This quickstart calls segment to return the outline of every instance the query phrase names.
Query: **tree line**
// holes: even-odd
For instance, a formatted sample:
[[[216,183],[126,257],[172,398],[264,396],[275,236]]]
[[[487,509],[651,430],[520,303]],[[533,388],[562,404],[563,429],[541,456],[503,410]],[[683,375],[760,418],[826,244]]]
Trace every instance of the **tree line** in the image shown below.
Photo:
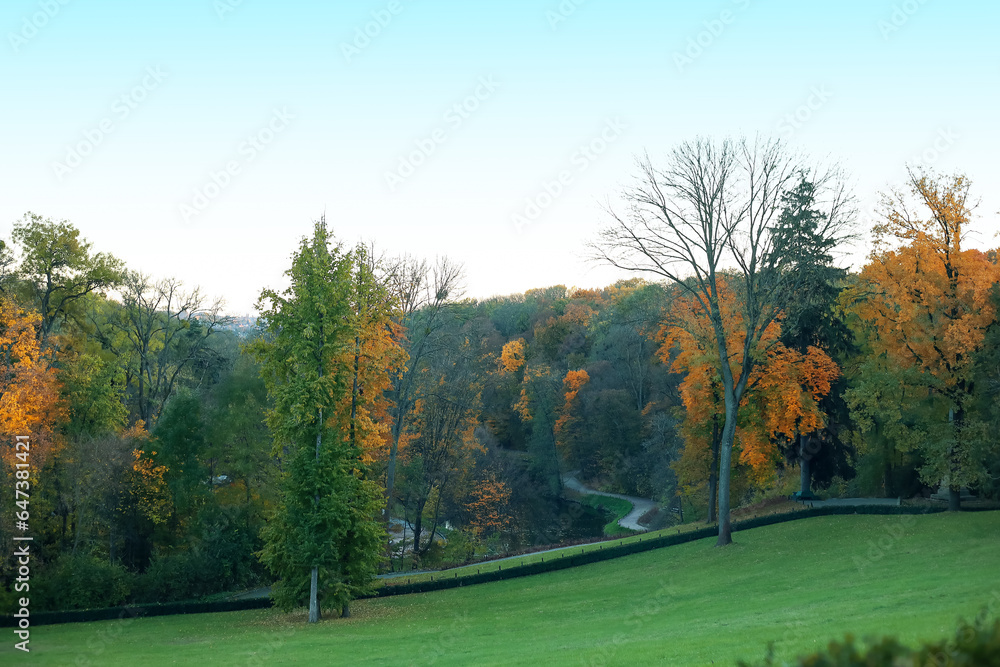
[[[380,570],[430,566],[599,534],[605,520],[562,486],[569,472],[596,488],[657,499],[665,510],[649,520],[654,527],[693,517],[719,523],[719,544],[730,542],[729,508],[793,490],[806,499],[815,489],[862,496],[911,496],[945,489],[952,509],[960,508],[962,489],[997,498],[1000,458],[993,433],[1000,424],[1000,268],[996,253],[964,247],[975,220],[969,179],[911,171],[906,187],[883,196],[871,254],[857,273],[837,267],[836,255],[856,231],[853,200],[838,169],[820,171],[788,153],[780,142],[699,140],[679,145],[658,168],[648,158],[593,249],[596,258],[638,273],[601,290],[556,286],[486,299],[462,298],[462,268],[451,261],[385,256],[370,244],[347,248],[320,219],[292,256],[287,290],[262,290],[257,329],[238,336],[218,302],[174,279],[154,279],[93,248],[71,223],[27,214],[0,250],[0,428],[4,432],[3,475],[13,480],[13,436],[32,434],[32,521],[41,573],[31,584],[44,607],[65,608],[190,599],[268,584],[282,607],[309,605],[311,621],[325,609],[348,615],[350,599],[370,590]],[[0,516],[3,542],[13,537],[12,514]],[[13,597],[6,579],[2,604]]]

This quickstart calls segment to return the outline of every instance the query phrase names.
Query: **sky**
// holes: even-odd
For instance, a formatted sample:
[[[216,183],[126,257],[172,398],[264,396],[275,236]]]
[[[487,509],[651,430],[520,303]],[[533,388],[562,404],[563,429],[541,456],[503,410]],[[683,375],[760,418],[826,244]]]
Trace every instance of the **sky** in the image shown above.
[[[552,285],[598,288],[626,276],[591,260],[587,249],[636,175],[636,159],[647,153],[655,164],[685,139],[779,136],[813,163],[842,165],[858,198],[860,229],[870,229],[880,192],[904,182],[907,163],[969,176],[981,204],[971,246],[995,248],[1000,227],[1000,132],[1000,42],[995,35],[1000,9],[996,3],[932,0],[811,2],[771,0],[692,2],[581,0],[513,0],[491,3],[385,0],[330,3],[301,0],[174,0],[166,4],[97,0],[3,0],[0,14],[0,239],[27,212],[73,223],[94,246],[157,278],[174,277],[226,301],[229,314],[250,314],[263,287],[280,288],[292,254],[321,214],[345,244],[370,243],[386,255],[446,256],[465,265],[465,294],[476,299]],[[860,267],[868,244],[863,240],[845,256]]]

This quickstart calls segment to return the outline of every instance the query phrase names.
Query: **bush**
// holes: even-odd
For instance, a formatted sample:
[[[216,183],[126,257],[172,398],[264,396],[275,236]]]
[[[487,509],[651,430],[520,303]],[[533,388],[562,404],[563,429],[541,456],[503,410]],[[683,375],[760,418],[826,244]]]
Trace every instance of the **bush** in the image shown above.
[[[178,552],[169,554],[155,556],[144,574],[139,575],[133,600],[138,603],[171,602],[196,599],[218,591],[219,585],[214,579],[209,564],[195,557],[189,552]]]
[[[12,588],[0,587],[0,616],[12,616],[16,611],[19,598],[24,596],[15,592]]]
[[[37,595],[39,607],[45,610],[76,610],[112,607],[123,604],[129,598],[135,577],[123,567],[91,555],[63,555],[57,560],[38,578]],[[32,588],[37,588],[33,579]]]
[[[447,535],[447,542],[442,552],[442,562],[453,565],[457,565],[469,562],[472,560],[475,554],[475,539],[473,535],[463,530],[454,530]]]
[[[951,666],[984,667],[1000,667],[1000,620],[996,620],[991,625],[984,622],[985,612],[975,625],[962,621],[953,639],[932,643],[925,643],[917,650],[905,647],[892,637],[869,641],[867,650],[861,650],[855,644],[854,638],[848,634],[843,643],[831,642],[826,650],[802,657],[791,663],[791,667],[865,667],[875,665],[907,667],[940,667]],[[772,646],[760,667],[773,667],[777,664],[774,659]],[[750,663],[739,661],[739,667],[751,667]]]
[[[253,552],[261,547],[245,515],[238,510],[210,506],[200,513],[198,532],[189,549],[156,554],[145,572],[139,576],[133,600],[137,602],[169,602],[199,599],[207,595],[249,588],[270,583]]]

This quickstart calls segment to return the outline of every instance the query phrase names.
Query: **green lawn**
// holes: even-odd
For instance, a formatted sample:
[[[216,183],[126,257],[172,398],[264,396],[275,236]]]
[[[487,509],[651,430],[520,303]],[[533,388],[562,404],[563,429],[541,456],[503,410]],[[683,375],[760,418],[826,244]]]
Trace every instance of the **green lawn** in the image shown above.
[[[635,531],[619,526],[618,521],[628,515],[633,510],[633,504],[626,500],[613,497],[590,494],[582,497],[581,502],[592,507],[599,508],[604,507],[615,516],[604,527],[604,534],[609,536],[618,535],[633,535]]]
[[[760,659],[768,641],[776,641],[779,658],[815,649],[848,631],[861,636],[888,633],[909,641],[950,635],[959,617],[973,618],[990,601],[1000,611],[1000,512],[909,516],[845,516],[814,518],[736,533],[736,545],[717,550],[710,539],[539,576],[431,593],[356,602],[353,618],[306,625],[303,613],[284,615],[272,610],[37,627],[32,633],[30,657],[12,650],[12,633],[0,649],[2,665],[411,665],[709,665],[733,665],[737,658]]]

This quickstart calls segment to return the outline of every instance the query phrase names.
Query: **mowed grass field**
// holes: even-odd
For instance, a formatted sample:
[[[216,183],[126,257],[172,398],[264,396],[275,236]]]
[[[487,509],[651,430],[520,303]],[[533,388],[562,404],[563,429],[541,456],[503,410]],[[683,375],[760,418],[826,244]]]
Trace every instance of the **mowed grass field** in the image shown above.
[[[29,656],[14,650],[11,630],[0,650],[0,665],[601,665],[734,665],[737,658],[759,660],[772,640],[781,659],[817,649],[849,632],[859,636],[893,634],[908,642],[951,635],[960,616],[972,620],[987,605],[1000,612],[1000,512],[909,516],[843,516],[814,518],[736,533],[734,546],[717,550],[710,539],[543,575],[431,593],[355,602],[351,619],[330,619],[309,627],[302,613],[288,615],[269,610],[34,627]]]

